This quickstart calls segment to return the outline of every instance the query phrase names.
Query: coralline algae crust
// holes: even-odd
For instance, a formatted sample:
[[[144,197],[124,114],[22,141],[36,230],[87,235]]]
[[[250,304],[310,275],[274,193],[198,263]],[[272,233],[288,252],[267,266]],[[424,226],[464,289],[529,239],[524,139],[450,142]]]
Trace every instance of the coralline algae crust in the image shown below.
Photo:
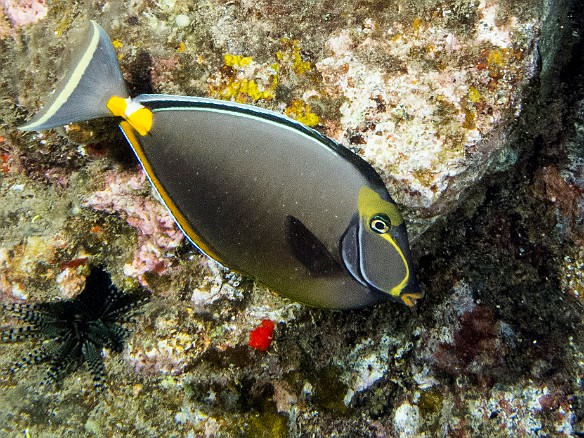
[[[395,188],[395,198],[409,206],[433,211],[448,210],[454,205],[450,200],[464,187],[457,180],[475,179],[487,171],[488,157],[501,148],[490,140],[494,132],[509,132],[512,126],[510,115],[519,114],[521,107],[521,91],[533,73],[534,54],[528,40],[536,34],[535,21],[509,17],[495,25],[498,7],[480,2],[478,9],[484,18],[476,23],[474,39],[447,28],[440,18],[427,22],[418,19],[409,29],[404,23],[395,23],[389,28],[381,28],[372,20],[366,21],[361,35],[355,38],[349,30],[342,30],[328,40],[327,44],[333,55],[320,61],[316,65],[326,84],[345,96],[346,102],[340,107],[342,130],[333,134],[345,143],[353,146],[382,173],[388,184]],[[381,51],[390,62],[389,69],[363,63],[359,54],[370,50]],[[381,33],[385,38],[374,38],[368,35]],[[419,51],[418,57],[411,56]]]

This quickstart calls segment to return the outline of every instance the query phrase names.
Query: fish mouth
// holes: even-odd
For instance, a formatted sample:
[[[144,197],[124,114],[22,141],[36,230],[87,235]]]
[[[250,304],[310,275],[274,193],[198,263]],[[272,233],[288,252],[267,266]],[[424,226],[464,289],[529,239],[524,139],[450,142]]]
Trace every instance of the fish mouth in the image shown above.
[[[416,305],[418,300],[422,299],[425,295],[425,293],[420,286],[415,276],[412,276],[409,281],[406,285],[401,291],[399,296],[399,300],[403,302],[408,307],[412,308]]]
[[[384,291],[370,284],[360,282],[374,293],[382,295],[388,300],[401,303],[410,308],[416,307],[418,301],[424,297],[425,293],[418,284],[416,279],[412,280],[396,295],[390,292]]]
[[[417,300],[423,298],[424,294],[423,292],[410,292],[412,293],[407,293],[400,295],[400,298],[403,303],[407,306],[411,308],[412,308],[417,304]]]

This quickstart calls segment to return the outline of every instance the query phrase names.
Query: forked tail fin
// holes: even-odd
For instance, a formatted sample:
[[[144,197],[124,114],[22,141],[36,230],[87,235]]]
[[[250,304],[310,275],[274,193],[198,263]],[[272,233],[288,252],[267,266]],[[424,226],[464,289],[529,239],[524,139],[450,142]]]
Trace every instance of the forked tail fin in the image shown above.
[[[18,128],[24,131],[43,130],[76,122],[84,121],[97,118],[114,116],[107,106],[109,100],[114,96],[124,99],[129,97],[115,51],[105,31],[96,22],[91,21],[90,30],[81,48],[70,69],[49,100],[39,112],[26,124]]]

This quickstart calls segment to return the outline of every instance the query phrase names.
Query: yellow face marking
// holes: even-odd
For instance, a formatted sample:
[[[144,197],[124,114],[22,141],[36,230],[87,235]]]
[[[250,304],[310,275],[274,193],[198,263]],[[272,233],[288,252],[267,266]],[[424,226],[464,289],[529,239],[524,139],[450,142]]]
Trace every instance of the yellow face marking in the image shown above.
[[[222,263],[221,259],[201,238],[191,226],[170,197],[155,175],[142,149],[134,132],[133,127],[129,122],[124,121],[120,123],[120,127],[137,156],[149,179],[159,194],[167,208],[185,235],[203,252],[220,263]]]
[[[399,226],[404,222],[396,207],[391,203],[382,199],[378,193],[364,185],[360,190],[358,196],[358,209],[362,222],[367,228],[368,232],[373,233],[387,241],[395,250],[399,255],[406,270],[405,275],[401,282],[392,288],[389,292],[393,297],[401,298],[408,306],[409,304],[399,295],[408,282],[410,275],[410,267],[401,249],[397,243],[389,233],[379,234],[371,230],[369,224],[374,216],[381,213],[387,215],[391,222],[392,226]]]
[[[402,290],[406,285],[409,279],[410,274],[410,270],[409,265],[401,249],[397,244],[393,238],[388,234],[385,234],[381,236],[391,244],[398,253],[405,267],[406,271],[405,275],[401,282],[397,285],[391,289],[390,293],[392,296],[399,297]]]
[[[370,220],[375,214],[383,213],[387,215],[391,222],[392,226],[399,226],[404,222],[395,205],[392,204],[382,199],[378,193],[368,187],[364,186],[360,190],[358,196],[358,209],[359,213],[362,217],[366,217]]]
[[[113,96],[108,101],[106,105],[112,114],[123,118],[142,136],[146,135],[151,130],[153,122],[153,115],[151,110],[136,102],[129,98],[124,99],[118,96]]]

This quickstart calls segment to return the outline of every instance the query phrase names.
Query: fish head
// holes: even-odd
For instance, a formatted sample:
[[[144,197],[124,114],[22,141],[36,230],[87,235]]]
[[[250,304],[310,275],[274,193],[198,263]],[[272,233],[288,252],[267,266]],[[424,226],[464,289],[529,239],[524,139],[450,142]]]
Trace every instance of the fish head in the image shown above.
[[[341,254],[345,267],[356,280],[372,290],[387,294],[388,298],[401,302],[411,307],[416,304],[416,300],[424,296],[413,271],[406,226],[394,203],[389,200],[383,199],[381,195],[371,188],[364,186],[359,190],[358,201],[358,211],[353,217],[344,234],[341,241]]]

